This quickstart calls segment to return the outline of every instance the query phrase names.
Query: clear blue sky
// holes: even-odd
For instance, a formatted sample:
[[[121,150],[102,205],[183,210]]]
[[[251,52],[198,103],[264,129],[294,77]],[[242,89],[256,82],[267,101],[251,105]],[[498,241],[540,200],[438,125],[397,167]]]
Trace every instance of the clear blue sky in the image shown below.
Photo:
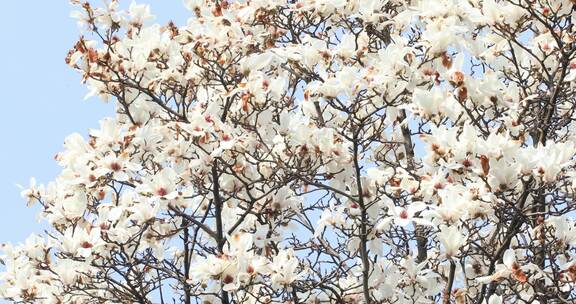
[[[0,91],[0,188],[0,243],[24,241],[28,235],[35,232],[41,233],[45,225],[37,221],[38,207],[29,209],[21,198],[16,184],[28,185],[30,177],[34,176],[40,183],[48,183],[60,172],[60,168],[52,157],[62,149],[63,140],[69,134],[76,132],[86,135],[89,128],[96,128],[100,119],[113,113],[113,103],[105,104],[96,98],[84,101],[87,90],[80,82],[80,75],[64,64],[65,54],[79,36],[76,21],[68,16],[72,8],[66,0],[44,1],[0,1]],[[181,0],[142,0],[137,3],[149,3],[159,23],[165,24],[169,19],[182,26],[190,13],[183,6]],[[101,1],[92,0],[93,5],[100,5]],[[124,5],[128,5],[131,1],[123,0]]]

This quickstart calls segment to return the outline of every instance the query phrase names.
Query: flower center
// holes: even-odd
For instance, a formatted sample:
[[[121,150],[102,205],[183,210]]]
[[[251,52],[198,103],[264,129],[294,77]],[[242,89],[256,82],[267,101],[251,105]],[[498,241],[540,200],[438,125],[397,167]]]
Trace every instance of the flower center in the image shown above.
[[[167,190],[164,188],[163,187],[159,188],[156,192],[156,194],[160,196],[164,196],[167,195]]]
[[[400,218],[403,219],[408,219],[409,215],[407,211],[406,210],[402,210],[399,215]]]

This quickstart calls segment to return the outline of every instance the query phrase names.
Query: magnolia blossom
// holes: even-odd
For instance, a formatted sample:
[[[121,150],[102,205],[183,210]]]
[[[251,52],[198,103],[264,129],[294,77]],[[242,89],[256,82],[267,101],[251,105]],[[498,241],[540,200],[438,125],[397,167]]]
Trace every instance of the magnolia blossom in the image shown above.
[[[177,20],[157,23],[152,5],[137,1],[70,1],[81,32],[65,58],[66,65],[78,72],[89,96],[96,96],[115,109],[96,128],[69,135],[55,158],[62,172],[46,185],[32,180],[20,193],[46,223],[44,232],[21,243],[1,245],[0,299],[25,303],[432,303],[571,303],[576,301],[576,220],[576,143],[574,1],[478,0],[356,0],[238,1],[186,0]]]
[[[460,232],[457,226],[453,226],[445,227],[445,226],[440,229],[440,232],[438,236],[441,243],[444,248],[446,256],[453,257],[457,255],[459,251],[461,246],[464,244],[465,238]]]
[[[412,223],[423,225],[432,225],[431,221],[414,216],[418,213],[428,207],[422,202],[412,202],[407,208],[392,206],[390,206],[388,211],[389,217],[387,217],[378,224],[377,229],[382,230],[387,229],[390,224],[390,222],[394,222],[394,224],[404,227]]]
[[[517,264],[515,251],[512,249],[507,249],[504,253],[502,258],[503,264],[497,265],[495,273],[490,276],[477,278],[478,281],[484,281],[488,282],[498,280],[505,277],[510,277],[515,280],[522,283],[527,281],[528,279],[526,272],[522,269],[525,267],[521,267],[518,263]]]
[[[291,249],[278,253],[270,266],[272,275],[271,276],[271,280],[273,288],[278,288],[282,286],[289,286],[293,282],[303,275],[298,269],[298,261],[293,252]]]

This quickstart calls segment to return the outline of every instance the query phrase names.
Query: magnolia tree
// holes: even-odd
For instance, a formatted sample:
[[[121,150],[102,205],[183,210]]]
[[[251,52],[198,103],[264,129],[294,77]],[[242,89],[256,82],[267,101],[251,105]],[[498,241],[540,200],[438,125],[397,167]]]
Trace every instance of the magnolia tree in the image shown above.
[[[190,16],[184,26],[154,24],[148,5],[109,0],[97,5],[71,0],[83,34],[66,57],[66,63],[81,74],[91,93],[115,104],[116,116],[106,118],[87,137],[71,134],[56,158],[63,170],[56,180],[44,186],[33,184],[22,193],[29,205],[37,204],[50,228],[18,245],[3,244],[4,271],[0,274],[0,297],[14,302],[45,303],[572,303],[576,300],[576,247],[575,204],[576,102],[574,96],[576,73],[575,1],[563,0],[412,0],[184,1]]]

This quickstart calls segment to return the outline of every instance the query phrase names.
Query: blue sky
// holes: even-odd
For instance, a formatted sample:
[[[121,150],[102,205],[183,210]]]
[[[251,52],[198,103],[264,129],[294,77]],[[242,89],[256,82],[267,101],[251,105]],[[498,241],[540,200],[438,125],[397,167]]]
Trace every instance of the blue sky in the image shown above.
[[[0,209],[0,242],[22,242],[31,233],[41,233],[46,226],[37,220],[39,207],[29,209],[21,198],[16,184],[28,185],[30,177],[34,176],[40,183],[49,183],[61,170],[52,157],[61,150],[64,138],[71,133],[78,132],[86,136],[89,128],[96,128],[100,119],[113,113],[113,103],[106,104],[95,98],[83,100],[88,90],[80,83],[80,75],[66,65],[63,61],[68,50],[79,36],[76,21],[69,17],[72,8],[66,0],[45,1],[0,1],[0,62],[1,66],[0,81],[0,103],[1,107],[0,130]],[[172,19],[179,25],[184,24],[189,13],[183,6],[181,0],[144,0],[137,3],[149,3],[158,21],[163,24]],[[92,0],[93,5],[100,5],[101,1]],[[127,5],[131,1],[125,0],[120,2]]]

